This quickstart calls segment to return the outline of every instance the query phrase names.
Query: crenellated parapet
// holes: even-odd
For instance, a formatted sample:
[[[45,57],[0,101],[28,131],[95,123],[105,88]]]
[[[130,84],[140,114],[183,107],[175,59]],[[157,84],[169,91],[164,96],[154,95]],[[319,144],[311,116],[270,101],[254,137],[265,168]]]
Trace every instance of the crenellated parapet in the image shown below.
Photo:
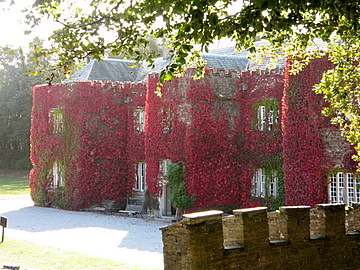
[[[184,221],[162,228],[164,247],[165,269],[217,269],[330,269],[359,269],[360,261],[360,236],[357,232],[359,228],[359,210],[357,205],[346,211],[343,204],[321,204],[312,210],[310,206],[290,206],[282,207],[276,212],[268,213],[266,207],[260,207],[234,210],[232,215],[224,216],[221,211],[208,211],[184,215]]]

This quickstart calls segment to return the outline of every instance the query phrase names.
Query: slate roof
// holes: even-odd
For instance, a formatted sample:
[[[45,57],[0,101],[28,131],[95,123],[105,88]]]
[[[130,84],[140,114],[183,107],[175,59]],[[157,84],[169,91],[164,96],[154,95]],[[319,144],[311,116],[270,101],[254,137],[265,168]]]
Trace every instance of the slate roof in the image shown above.
[[[204,54],[203,58],[207,63],[206,67],[215,69],[220,68],[227,70],[231,70],[242,71],[248,68],[251,61],[244,56],[230,55],[208,54]]]
[[[102,81],[117,81],[124,82],[129,81],[131,82],[136,81],[137,78],[138,68],[129,68],[130,65],[134,64],[134,61],[123,60],[113,59],[104,59],[104,61],[99,61],[92,59],[88,64],[78,71],[74,73],[71,79],[65,80],[65,82],[82,81],[93,81],[97,80]]]
[[[139,64],[143,68],[129,68],[135,62],[130,60],[106,59],[102,61],[91,60],[88,64],[73,75],[71,79],[66,80],[63,82],[82,81],[96,81],[138,82],[145,81],[148,74],[159,73],[166,68],[166,66],[170,63],[170,59],[158,58],[153,60],[155,65],[153,68],[148,68],[145,62]],[[237,52],[234,46],[212,50],[210,53],[206,53],[202,56],[207,63],[207,67],[214,69],[236,70],[236,71],[240,72],[244,70],[264,70],[270,68],[270,63],[269,58],[264,58],[262,63],[251,62],[247,57],[248,52],[245,50]],[[326,48],[327,44],[319,39],[315,39],[314,43],[316,47],[322,49]],[[285,69],[285,59],[280,59],[276,66],[277,69]],[[263,40],[255,42],[255,46],[259,46],[268,44],[267,40]]]
[[[246,56],[248,53],[248,51],[244,50],[240,52],[238,52],[235,50],[235,46],[230,46],[228,47],[218,48],[210,51],[210,53],[214,54],[227,55],[244,56]]]
[[[155,64],[154,68],[147,67],[146,63],[141,63],[142,68],[129,68],[130,65],[134,64],[134,61],[129,60],[105,59],[102,61],[97,61],[93,59],[83,68],[74,74],[71,79],[66,80],[63,82],[86,81],[91,81],[98,80],[96,81],[138,82],[146,80],[148,74],[159,73],[170,63],[170,59],[156,58],[154,64]],[[232,70],[242,71],[249,67],[250,61],[244,56],[212,54],[204,54],[203,58],[207,63],[207,67],[215,69],[219,68],[227,70],[231,69]]]

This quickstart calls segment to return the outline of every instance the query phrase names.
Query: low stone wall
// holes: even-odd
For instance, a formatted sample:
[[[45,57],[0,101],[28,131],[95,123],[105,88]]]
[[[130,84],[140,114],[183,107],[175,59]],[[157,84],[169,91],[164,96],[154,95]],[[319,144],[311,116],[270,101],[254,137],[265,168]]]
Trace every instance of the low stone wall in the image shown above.
[[[206,270],[251,269],[317,269],[360,269],[360,236],[357,232],[360,228],[360,209],[357,205],[346,211],[344,205],[322,204],[313,209],[308,206],[297,206],[281,207],[279,211],[268,213],[266,207],[260,207],[235,210],[233,215],[223,216],[222,211],[208,211],[185,215],[182,222],[176,223],[162,229],[164,248],[164,258],[165,270],[182,269],[202,269]]]

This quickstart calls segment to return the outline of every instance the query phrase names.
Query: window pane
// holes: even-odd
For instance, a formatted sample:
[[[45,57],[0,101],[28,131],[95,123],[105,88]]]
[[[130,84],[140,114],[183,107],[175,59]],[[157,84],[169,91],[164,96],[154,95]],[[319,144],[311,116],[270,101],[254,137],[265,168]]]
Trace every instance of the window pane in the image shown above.
[[[145,189],[145,176],[146,170],[145,163],[141,163],[141,191],[144,191]]]
[[[274,122],[274,111],[272,108],[269,112],[268,121],[268,129],[270,132],[273,128]]]
[[[275,172],[272,172],[270,182],[270,194],[268,194],[272,197],[276,197],[277,195],[277,187],[278,179]]]
[[[254,196],[258,196],[258,172],[257,170],[254,174],[253,178],[252,179],[252,188],[251,195]]]
[[[344,173],[340,172],[338,174],[338,203],[344,203]]]
[[[145,128],[145,112],[144,108],[140,108],[135,110],[134,111],[134,118],[135,130],[138,132],[144,132]]]
[[[58,168],[58,164],[56,160],[53,164],[53,181],[54,187],[57,187],[58,185],[59,179]]]
[[[165,159],[161,161],[159,165],[159,171],[160,175],[165,177],[166,175],[167,177],[168,171],[168,167],[170,163],[170,160],[166,159]]]
[[[57,160],[53,163],[52,172],[53,182],[52,184],[54,188],[56,188],[64,186],[63,171],[63,164],[62,162]]]
[[[260,174],[261,182],[260,191],[260,195],[261,197],[265,197],[266,193],[266,177],[264,173],[264,170],[262,169],[259,170]]]
[[[338,198],[337,193],[337,179],[336,174],[332,174],[331,176],[330,174],[330,202],[332,203],[336,203],[338,202],[337,199]]]
[[[252,179],[252,193],[251,191],[252,196],[261,197],[276,197],[278,194],[278,184],[279,178],[278,180],[277,174],[275,170],[270,170],[269,168],[269,172],[267,175],[266,169],[261,168],[256,170]]]
[[[252,194],[253,196],[260,197],[262,196],[263,187],[262,178],[262,169],[257,169],[254,174],[252,181],[252,188],[253,186]]]
[[[259,106],[258,113],[258,122],[259,130],[264,130],[265,123],[266,119],[266,107],[264,106]]]
[[[355,201],[353,202],[360,202],[360,186],[359,188],[360,183],[358,179],[356,177],[354,181],[354,186],[356,197]]]
[[[51,132],[55,134],[55,133],[59,133],[63,132],[64,126],[64,111],[61,109],[59,109],[55,108],[57,109],[52,109],[49,114],[49,119],[51,127]]]
[[[160,112],[162,116],[161,125],[162,129],[164,132],[168,132],[171,131],[172,121],[172,111],[171,107],[167,106],[164,106],[161,110]]]
[[[347,185],[348,189],[347,193],[348,197],[348,205],[350,205],[354,202],[356,202],[355,196],[354,181],[353,174],[349,173],[346,174],[347,178]]]
[[[136,170],[134,171],[136,172],[135,177],[135,182],[134,189],[140,191],[145,191],[146,186],[146,182],[145,180],[146,176],[145,175],[146,169],[146,165],[144,162],[140,162],[135,165]]]

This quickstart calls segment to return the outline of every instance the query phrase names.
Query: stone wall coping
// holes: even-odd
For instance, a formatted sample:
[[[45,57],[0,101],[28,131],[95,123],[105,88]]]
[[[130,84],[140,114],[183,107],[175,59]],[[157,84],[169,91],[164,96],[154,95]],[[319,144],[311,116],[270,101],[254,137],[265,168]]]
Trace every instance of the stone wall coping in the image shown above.
[[[330,208],[339,207],[337,208],[345,207],[345,204],[341,203],[337,203],[335,204],[317,204],[317,208]]]
[[[223,211],[215,210],[208,210],[210,211],[205,211],[192,213],[188,214],[183,214],[184,218],[191,219],[204,218],[208,217],[212,217],[220,215],[224,214],[223,213]]]
[[[229,250],[240,249],[245,249],[245,247],[243,246],[237,245],[239,246],[228,246],[224,247],[225,250]]]
[[[306,205],[280,207],[280,211],[272,212],[284,216],[268,219],[267,207],[258,207],[234,210],[234,216],[224,216],[221,211],[209,211],[187,214],[184,221],[168,226],[166,230],[162,229],[164,242],[164,254],[165,270],[182,269],[186,270],[195,269],[265,269],[284,268],[285,263],[290,269],[319,269],[326,270],[330,264],[335,269],[357,269],[360,264],[360,259],[358,255],[360,251],[360,234],[355,233],[360,227],[360,209],[353,210],[346,221],[344,204],[319,204],[320,211],[310,214],[311,207]],[[181,267],[177,266],[181,263]]]
[[[251,208],[237,209],[232,211],[235,213],[243,213],[252,212],[265,211],[263,210],[267,211],[267,207],[253,207],[255,208]]]
[[[301,205],[299,206],[284,206],[280,207],[280,211],[282,209],[286,210],[287,209],[311,209],[311,206]]]

